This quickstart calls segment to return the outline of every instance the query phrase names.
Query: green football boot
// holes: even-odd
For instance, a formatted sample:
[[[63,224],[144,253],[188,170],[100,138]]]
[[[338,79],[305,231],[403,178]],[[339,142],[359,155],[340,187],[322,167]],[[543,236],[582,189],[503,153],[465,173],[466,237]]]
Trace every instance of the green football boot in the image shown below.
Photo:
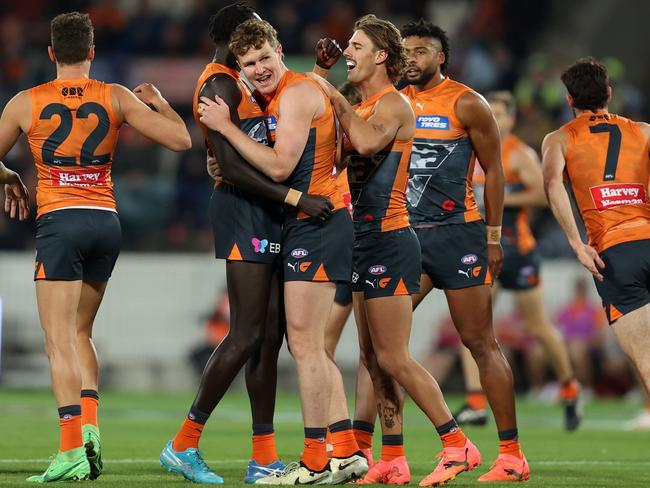
[[[86,455],[90,466],[90,479],[93,480],[97,479],[102,474],[103,468],[103,464],[101,454],[100,437],[99,428],[91,424],[84,424],[82,427],[83,438]]]
[[[28,482],[46,483],[51,482],[85,480],[89,478],[91,470],[84,447],[80,447],[63,452],[58,452],[45,472],[41,475],[37,475],[27,478]]]

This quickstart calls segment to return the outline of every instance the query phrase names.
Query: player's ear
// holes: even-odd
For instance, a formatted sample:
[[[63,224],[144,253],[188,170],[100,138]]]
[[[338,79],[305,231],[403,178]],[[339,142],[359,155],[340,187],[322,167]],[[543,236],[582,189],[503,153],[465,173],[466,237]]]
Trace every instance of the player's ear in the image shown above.
[[[574,101],[571,95],[567,94],[566,97],[567,102],[570,107],[570,108],[574,108]]]
[[[89,50],[89,54],[87,60],[89,61],[93,61],[95,56],[95,45],[92,45]]]
[[[612,98],[612,89],[611,85],[607,87],[608,94],[607,103],[608,105],[611,100]]]
[[[277,48],[276,49],[277,54],[279,55],[280,59],[283,59],[283,49],[281,44],[278,44]]]
[[[379,50],[376,53],[375,58],[375,62],[376,64],[380,64],[385,63],[388,57],[388,53],[384,50]]]
[[[51,61],[55,63],[57,62],[56,59],[56,57],[52,46],[48,46],[48,55]]]

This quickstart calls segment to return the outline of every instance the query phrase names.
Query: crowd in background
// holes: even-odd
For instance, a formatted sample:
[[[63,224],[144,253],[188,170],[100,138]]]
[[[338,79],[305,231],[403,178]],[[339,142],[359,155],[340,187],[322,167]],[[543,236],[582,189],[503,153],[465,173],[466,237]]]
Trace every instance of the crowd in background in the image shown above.
[[[114,183],[123,230],[123,251],[211,251],[211,238],[207,209],[212,184],[205,171],[205,146],[191,114],[191,98],[197,76],[214,53],[207,30],[209,16],[229,1],[191,0],[11,0],[0,4],[0,102],[2,106],[18,91],[51,80],[55,75],[54,65],[48,60],[49,20],[59,12],[74,10],[89,12],[94,23],[97,56],[90,75],[102,80],[121,83],[132,88],[143,81],[155,83],[185,119],[193,135],[193,150],[179,154],[172,154],[124,127],[114,159]],[[564,62],[536,51],[535,40],[547,23],[547,0],[521,3],[515,0],[442,0],[438,1],[374,0],[315,2],[308,0],[274,0],[249,2],[277,28],[289,68],[309,69],[316,41],[323,36],[333,37],[345,46],[356,18],[369,12],[391,20],[399,27],[412,18],[427,17],[447,30],[451,40],[450,75],[483,93],[494,89],[513,89],[519,105],[519,121],[515,132],[537,149],[544,134],[571,118],[559,77]],[[641,93],[626,81],[623,63],[611,58],[606,61],[617,89],[614,110],[636,119],[643,119],[645,101]],[[533,215],[533,229],[539,240],[543,256],[571,256],[565,239],[549,212],[541,210]],[[0,220],[0,249],[33,249],[34,222],[16,223],[1,215]],[[31,189],[35,184],[35,170],[24,140],[6,158],[6,164],[20,172]],[[341,69],[338,82],[345,76]]]

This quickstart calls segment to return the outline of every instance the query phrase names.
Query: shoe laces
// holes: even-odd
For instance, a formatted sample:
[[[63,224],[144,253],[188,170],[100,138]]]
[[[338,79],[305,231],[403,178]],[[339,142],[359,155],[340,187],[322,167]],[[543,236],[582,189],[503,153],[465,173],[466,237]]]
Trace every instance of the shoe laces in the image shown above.
[[[277,477],[287,474],[288,474],[301,468],[301,463],[298,461],[294,461],[288,464],[287,464],[284,470],[285,471],[278,470],[278,472],[274,475]]]
[[[199,450],[196,450],[195,453],[194,459],[193,466],[197,471],[204,472],[209,472],[211,471],[209,467],[205,462],[203,459],[203,452]]]

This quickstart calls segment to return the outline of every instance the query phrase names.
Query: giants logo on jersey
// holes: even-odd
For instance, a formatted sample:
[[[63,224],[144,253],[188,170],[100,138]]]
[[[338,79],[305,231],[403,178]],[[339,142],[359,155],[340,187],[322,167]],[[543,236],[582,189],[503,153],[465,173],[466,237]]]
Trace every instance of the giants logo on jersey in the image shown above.
[[[590,190],[594,204],[597,210],[603,211],[623,205],[637,205],[647,203],[647,196],[645,187],[641,184],[627,183],[622,183],[618,184],[609,184],[590,187]]]

